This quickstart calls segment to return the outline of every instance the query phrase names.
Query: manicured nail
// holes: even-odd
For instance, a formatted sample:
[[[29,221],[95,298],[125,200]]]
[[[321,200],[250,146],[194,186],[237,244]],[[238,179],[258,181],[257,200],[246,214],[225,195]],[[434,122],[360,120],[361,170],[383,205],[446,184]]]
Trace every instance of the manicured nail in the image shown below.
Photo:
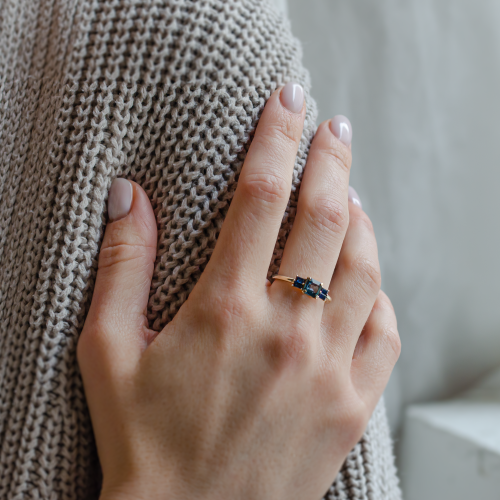
[[[355,189],[350,186],[349,185],[348,192],[348,200],[354,204],[362,208],[362,204],[359,196],[355,190]]]
[[[304,92],[302,86],[297,83],[289,82],[282,89],[280,94],[280,98],[282,105],[290,111],[294,113],[299,113],[302,111],[304,100]]]
[[[342,115],[336,115],[330,122],[330,128],[333,134],[342,142],[347,146],[351,145],[352,137],[352,127],[350,122],[348,118]]]
[[[108,212],[109,220],[112,222],[122,219],[130,212],[133,198],[133,186],[128,180],[121,178],[115,178],[113,181],[109,191],[108,204]]]

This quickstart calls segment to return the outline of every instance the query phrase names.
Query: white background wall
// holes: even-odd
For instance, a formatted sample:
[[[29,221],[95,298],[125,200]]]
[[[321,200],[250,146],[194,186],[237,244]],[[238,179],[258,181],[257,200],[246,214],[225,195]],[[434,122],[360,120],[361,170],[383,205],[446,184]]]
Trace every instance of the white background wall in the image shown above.
[[[493,0],[288,0],[288,12],[294,33],[303,43],[305,64],[311,72],[314,96],[318,102],[321,121],[342,112],[352,120],[354,135],[351,183],[357,190],[376,230],[383,273],[383,287],[395,304],[403,347],[402,355],[386,392],[390,420],[395,430],[399,426],[404,406],[411,402],[438,399],[454,394],[500,363],[500,195],[500,2]]]

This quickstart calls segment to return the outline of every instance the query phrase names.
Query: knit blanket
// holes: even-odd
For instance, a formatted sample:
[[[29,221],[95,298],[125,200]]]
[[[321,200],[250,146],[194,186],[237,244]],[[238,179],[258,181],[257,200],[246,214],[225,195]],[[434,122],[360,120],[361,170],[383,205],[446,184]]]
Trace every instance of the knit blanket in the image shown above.
[[[76,357],[76,345],[92,295],[99,248],[106,221],[106,194],[113,178],[120,175],[138,182],[147,192],[157,217],[159,240],[148,310],[150,326],[158,331],[173,318],[199,278],[211,254],[233,194],[244,158],[266,99],[277,86],[294,79],[306,90],[307,116],[294,171],[293,186],[269,272],[276,272],[296,210],[298,189],[315,127],[316,105],[309,95],[310,79],[301,64],[301,49],[286,20],[263,0],[0,0],[0,499],[96,499],[102,478]],[[383,402],[378,406],[360,443],[353,449],[325,498],[329,499],[398,500],[400,496]]]

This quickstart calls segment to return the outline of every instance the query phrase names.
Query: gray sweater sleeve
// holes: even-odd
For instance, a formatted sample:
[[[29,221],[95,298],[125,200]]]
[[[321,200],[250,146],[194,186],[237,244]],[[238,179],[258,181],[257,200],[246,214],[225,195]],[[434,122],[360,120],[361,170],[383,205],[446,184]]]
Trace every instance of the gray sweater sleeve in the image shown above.
[[[149,195],[158,221],[159,245],[148,309],[150,325],[158,330],[171,320],[199,278],[213,250],[253,132],[267,98],[278,85],[294,79],[306,88],[307,116],[294,171],[292,192],[269,273],[277,270],[287,235],[295,215],[298,189],[315,126],[316,105],[309,95],[309,78],[301,63],[301,49],[287,22],[263,0],[36,0],[0,1],[0,498],[41,498],[80,499],[97,498],[100,481],[99,467],[86,403],[76,361],[76,346],[93,290],[98,251],[105,224],[106,193],[114,176],[126,176],[141,184]],[[360,443],[354,448],[326,497],[332,499],[396,500],[400,498],[384,407],[380,402]]]

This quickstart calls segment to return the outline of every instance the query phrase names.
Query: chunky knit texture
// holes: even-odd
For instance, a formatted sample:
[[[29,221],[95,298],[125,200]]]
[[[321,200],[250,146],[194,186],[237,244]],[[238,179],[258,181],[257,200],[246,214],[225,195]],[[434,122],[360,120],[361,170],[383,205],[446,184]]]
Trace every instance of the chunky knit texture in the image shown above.
[[[0,0],[0,499],[81,499],[98,497],[100,474],[90,422],[76,360],[76,345],[91,298],[97,265],[97,255],[106,220],[106,195],[113,177],[124,176],[141,184],[151,199],[158,223],[159,242],[148,312],[150,325],[158,331],[171,320],[199,278],[214,247],[253,132],[267,98],[278,85],[293,79],[306,88],[308,113],[295,166],[290,202],[283,222],[270,272],[276,271],[296,210],[297,191],[315,127],[316,107],[308,92],[310,87],[307,72],[302,68],[300,47],[287,22],[263,0]],[[326,497],[332,499],[395,500],[400,498],[384,409],[380,403],[361,442],[354,448]]]

